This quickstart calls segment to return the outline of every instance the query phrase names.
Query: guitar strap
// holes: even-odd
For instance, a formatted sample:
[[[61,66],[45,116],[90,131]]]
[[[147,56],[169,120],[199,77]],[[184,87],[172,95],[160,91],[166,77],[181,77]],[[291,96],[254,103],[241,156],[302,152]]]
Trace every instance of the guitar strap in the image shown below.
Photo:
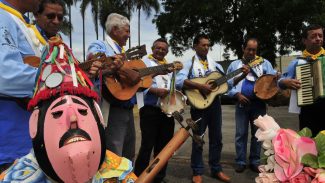
[[[225,76],[225,74],[221,69],[216,66],[217,67],[215,67],[220,74],[222,74],[222,76]]]
[[[190,66],[189,72],[187,78],[190,79],[190,77],[192,74],[193,67],[195,58],[195,56],[193,56],[192,59],[191,68]]]

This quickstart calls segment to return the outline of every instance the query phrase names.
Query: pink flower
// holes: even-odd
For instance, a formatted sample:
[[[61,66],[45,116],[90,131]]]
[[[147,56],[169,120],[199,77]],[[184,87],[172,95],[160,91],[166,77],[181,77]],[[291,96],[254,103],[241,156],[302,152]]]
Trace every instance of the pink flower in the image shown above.
[[[309,175],[303,172],[301,172],[301,173],[294,177],[289,180],[289,183],[306,183],[311,182],[311,179]]]
[[[323,169],[316,169],[309,167],[305,167],[303,168],[304,172],[305,172],[311,176],[312,177],[316,177],[317,174],[320,174],[325,172],[325,170]]]
[[[295,131],[288,129],[280,129],[277,134],[272,140],[274,148],[276,164],[275,163],[274,171],[277,178],[281,181],[287,181],[296,176],[302,171],[303,167],[301,160],[302,156],[308,153],[312,154],[317,155],[317,151],[316,148],[315,143],[312,139],[305,137],[300,137]]]
[[[276,136],[277,131],[280,129],[279,125],[277,124],[271,116],[265,115],[263,117],[261,116],[254,120],[254,124],[260,129],[257,130],[255,135],[259,142],[260,141],[270,140],[275,136]]]
[[[325,183],[325,172],[320,172],[322,173],[316,174],[316,177],[310,182],[313,183]]]
[[[275,173],[259,173],[259,176],[255,178],[255,182],[258,183],[280,183],[280,182],[274,174]]]

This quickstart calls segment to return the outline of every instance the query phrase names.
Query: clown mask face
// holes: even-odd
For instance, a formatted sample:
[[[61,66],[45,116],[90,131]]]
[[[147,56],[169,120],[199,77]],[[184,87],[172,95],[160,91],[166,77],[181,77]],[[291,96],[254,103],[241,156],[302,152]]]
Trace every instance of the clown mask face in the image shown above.
[[[32,120],[33,116],[38,116],[38,112],[36,110],[32,115],[30,124],[31,124],[31,134],[33,140],[34,150],[37,159],[41,166],[41,162],[44,158],[44,153],[46,154],[50,165],[58,178],[65,182],[86,182],[92,178],[96,173],[100,165],[104,147],[100,132],[102,127],[99,121],[95,119],[93,111],[97,112],[97,110],[92,110],[86,101],[80,97],[69,95],[58,98],[51,103],[45,114],[45,118],[42,125],[42,119],[39,117],[38,128],[43,131],[43,142],[46,152],[37,152],[36,144],[34,137],[42,132],[36,132],[35,122],[36,120]],[[47,173],[46,169],[48,168],[48,165],[42,165],[46,167],[41,167],[46,174],[53,174],[53,172]],[[38,148],[42,151],[41,147]]]

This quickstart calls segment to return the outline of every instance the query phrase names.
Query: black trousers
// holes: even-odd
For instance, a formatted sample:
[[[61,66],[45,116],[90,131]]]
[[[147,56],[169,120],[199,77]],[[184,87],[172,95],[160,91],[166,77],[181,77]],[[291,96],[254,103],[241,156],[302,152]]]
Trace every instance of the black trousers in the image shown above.
[[[141,137],[142,137],[141,141],[141,145],[135,164],[135,169],[134,173],[138,176],[144,171],[149,164],[152,151],[155,158],[165,146],[172,139],[174,132],[174,127],[175,125],[173,117],[168,117],[162,112],[160,108],[152,106],[145,106],[140,109],[140,121]],[[160,182],[166,175],[166,171],[167,165],[155,176],[154,182]]]
[[[8,163],[0,165],[0,174],[9,168],[13,163]]]
[[[301,107],[301,111],[299,117],[299,128],[302,129],[307,126],[310,130],[311,129],[313,136],[316,136],[320,131],[325,130],[325,122],[323,121],[325,114],[325,99],[321,99],[320,101],[315,103],[311,105]]]

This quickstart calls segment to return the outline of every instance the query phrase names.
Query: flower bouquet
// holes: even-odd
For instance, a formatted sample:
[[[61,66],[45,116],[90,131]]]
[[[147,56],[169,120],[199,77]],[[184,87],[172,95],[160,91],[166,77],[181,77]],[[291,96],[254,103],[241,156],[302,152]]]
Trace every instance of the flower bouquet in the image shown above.
[[[318,133],[316,137],[312,138],[311,129],[305,128],[298,132],[290,129],[283,129],[276,123],[272,117],[267,115],[263,116],[259,116],[253,123],[259,128],[255,135],[259,141],[262,141],[262,147],[265,149],[264,154],[266,157],[266,164],[260,166],[259,168],[260,172],[258,177],[255,178],[256,183],[277,183],[316,183],[325,182],[325,131]]]

